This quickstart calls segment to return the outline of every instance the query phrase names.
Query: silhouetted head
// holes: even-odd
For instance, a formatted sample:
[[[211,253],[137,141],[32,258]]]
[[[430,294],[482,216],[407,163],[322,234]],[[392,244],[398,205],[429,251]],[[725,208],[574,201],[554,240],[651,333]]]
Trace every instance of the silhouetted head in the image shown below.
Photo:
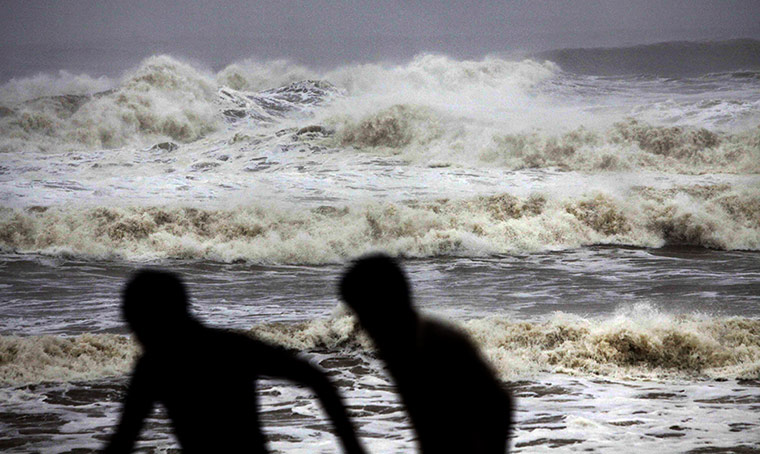
[[[140,342],[147,349],[159,348],[168,344],[193,320],[189,312],[187,296],[184,286],[178,277],[171,273],[153,270],[142,270],[132,277],[126,286],[123,293],[123,314],[128,324]]]
[[[358,259],[348,270],[343,277],[340,284],[340,293],[343,299],[355,312],[361,324],[375,340],[388,334],[398,333],[398,330],[413,329],[417,320],[417,316],[412,305],[412,298],[410,288],[406,277],[403,271],[393,258],[381,254],[377,254]]]

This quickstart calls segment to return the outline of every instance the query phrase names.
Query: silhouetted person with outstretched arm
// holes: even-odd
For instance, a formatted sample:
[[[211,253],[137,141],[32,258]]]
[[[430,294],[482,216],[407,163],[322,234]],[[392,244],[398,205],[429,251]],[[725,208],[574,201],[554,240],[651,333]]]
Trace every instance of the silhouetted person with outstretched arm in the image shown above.
[[[310,386],[316,393],[334,426],[346,452],[360,454],[364,453],[338,395],[324,375],[309,363],[296,357],[285,350],[236,333],[205,327],[189,313],[187,297],[183,284],[173,274],[156,271],[140,271],[127,285],[123,295],[123,315],[143,348],[143,354],[138,360],[130,381],[118,429],[104,451],[110,453],[131,452],[144,421],[157,401],[165,406],[178,441],[184,453],[267,453],[266,447],[259,423],[255,382],[261,375],[281,377]]]
[[[356,261],[345,274],[340,285],[340,292],[343,299],[355,312],[362,326],[372,338],[380,356],[386,363],[417,434],[422,454],[447,453],[504,453],[511,422],[511,399],[475,347],[463,333],[441,323],[420,317],[413,308],[410,288],[402,270],[393,259],[383,255],[372,255]]]

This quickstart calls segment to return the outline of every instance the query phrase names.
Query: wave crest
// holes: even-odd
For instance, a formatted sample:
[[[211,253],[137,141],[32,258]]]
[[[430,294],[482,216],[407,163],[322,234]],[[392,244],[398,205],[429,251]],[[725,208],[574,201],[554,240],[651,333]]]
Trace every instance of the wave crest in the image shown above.
[[[182,142],[193,141],[217,129],[222,123],[215,103],[217,99],[216,88],[210,78],[189,65],[167,56],[156,56],[145,60],[138,69],[126,76],[115,89],[80,96],[66,95],[29,101],[17,106],[7,115],[0,119],[0,129],[5,137],[36,144],[42,148],[48,148],[67,143],[77,143],[95,147],[113,148],[126,145],[135,140],[139,142],[167,137]]]
[[[0,384],[24,384],[51,381],[89,380],[108,376],[124,374],[131,368],[138,350],[135,344],[124,336],[103,334],[86,334],[75,337],[41,336],[22,337],[12,336],[0,336]]]
[[[541,372],[557,372],[578,375],[596,375],[615,378],[677,378],[697,376],[715,378],[756,378],[760,362],[760,320],[736,317],[720,318],[698,315],[675,315],[663,313],[645,304],[641,304],[603,320],[591,319],[559,313],[543,323],[515,322],[496,318],[470,321],[465,324],[466,329],[481,345],[487,355],[506,378]]]
[[[216,76],[216,80],[219,85],[242,91],[261,91],[287,85],[304,80],[321,78],[314,71],[283,59],[264,62],[248,59],[225,66]]]
[[[620,379],[661,379],[702,378],[725,379],[757,378],[760,367],[760,320],[738,317],[713,317],[705,315],[676,315],[664,313],[645,304],[639,304],[629,309],[603,318],[587,318],[558,312],[544,321],[517,321],[496,317],[456,322],[475,342],[504,380],[530,379],[541,373],[559,373]],[[0,383],[15,385],[47,381],[89,380],[128,372],[138,352],[137,346],[128,337],[106,334],[88,334],[70,338],[51,336],[0,336]],[[328,352],[349,351],[370,351],[372,343],[353,318],[343,308],[329,318],[311,320],[299,323],[271,323],[256,325],[247,332],[257,338],[295,350]]]
[[[654,126],[632,118],[618,122],[605,130],[597,131],[581,127],[559,135],[535,132],[503,134],[499,127],[473,124],[427,107],[403,104],[379,110],[357,120],[346,118],[333,119],[331,125],[336,131],[337,146],[352,146],[358,149],[383,153],[389,151],[413,162],[422,164],[453,163],[504,167],[514,169],[555,167],[560,169],[596,172],[644,169],[686,174],[719,173],[760,173],[760,127],[730,134],[717,132],[702,128]]]
[[[357,123],[349,122],[339,131],[339,139],[342,145],[351,145],[361,147],[384,147],[397,149],[407,146],[413,141],[418,145],[422,143],[427,143],[441,136],[441,131],[437,128],[429,109],[405,105],[395,105],[368,116]]]
[[[508,194],[457,200],[414,201],[403,203],[379,203],[300,210],[258,205],[216,210],[185,207],[129,207],[0,209],[0,248],[19,252],[145,260],[165,258],[207,259],[228,262],[243,260],[261,263],[334,263],[375,250],[383,250],[395,256],[424,257],[453,255],[478,256],[490,254],[564,249],[597,244],[613,244],[655,248],[667,244],[684,244],[728,250],[760,250],[760,195],[756,189],[735,189],[726,185],[660,189],[638,187],[625,199],[598,192],[575,198],[551,197],[543,193],[521,198]]]
[[[504,379],[523,379],[547,372],[638,379],[698,377],[723,378],[755,378],[760,366],[760,320],[738,317],[713,317],[705,315],[677,315],[664,313],[647,304],[639,304],[603,318],[587,318],[558,312],[544,321],[515,321],[500,317],[493,317],[456,322],[475,342]],[[371,342],[353,317],[344,314],[325,319],[293,324],[266,324],[254,326],[249,332],[255,336],[293,349],[331,351],[345,348],[363,350],[372,348]]]
[[[62,70],[55,74],[47,74],[41,73],[28,78],[12,79],[0,86],[0,105],[9,106],[36,99],[64,95],[86,95],[105,91],[114,87],[117,82],[104,76],[95,77],[85,74],[74,74]]]

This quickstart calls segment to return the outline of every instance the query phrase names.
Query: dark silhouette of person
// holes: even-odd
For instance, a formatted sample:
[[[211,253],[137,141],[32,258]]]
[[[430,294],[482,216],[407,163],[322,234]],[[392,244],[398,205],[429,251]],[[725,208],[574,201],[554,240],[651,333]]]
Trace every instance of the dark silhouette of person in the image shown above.
[[[267,453],[266,445],[259,423],[255,382],[261,375],[281,377],[307,385],[315,391],[333,424],[346,452],[363,454],[364,450],[357,438],[339,396],[323,373],[314,366],[285,350],[237,333],[204,326],[189,313],[186,291],[181,281],[173,273],[145,270],[137,273],[127,285],[123,293],[123,315],[143,349],[132,374],[118,428],[105,449],[107,453],[131,452],[145,419],[156,402],[164,405],[181,448],[186,453]]]
[[[345,274],[340,283],[340,293],[343,299],[355,312],[362,326],[373,340],[380,358],[384,360],[406,408],[423,454],[446,453],[505,453],[511,422],[512,403],[509,395],[466,335],[442,323],[419,316],[413,307],[411,291],[405,274],[393,259],[384,255],[373,255],[357,260]]]

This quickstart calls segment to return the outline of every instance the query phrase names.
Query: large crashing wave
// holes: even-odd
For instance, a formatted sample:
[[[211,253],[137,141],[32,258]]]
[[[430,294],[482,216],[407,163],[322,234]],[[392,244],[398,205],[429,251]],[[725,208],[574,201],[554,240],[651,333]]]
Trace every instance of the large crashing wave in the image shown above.
[[[147,58],[136,70],[127,74],[116,87],[100,92],[101,83],[94,83],[91,87],[93,92],[82,94],[67,93],[28,100],[11,108],[5,107],[0,122],[0,132],[5,140],[3,147],[6,151],[34,146],[41,148],[53,148],[66,143],[76,143],[98,148],[113,148],[127,145],[145,138],[167,137],[182,142],[193,141],[217,129],[222,123],[215,101],[217,100],[217,88],[209,77],[190,65],[165,56]],[[12,85],[20,85],[18,81],[12,81]]]
[[[383,250],[393,255],[412,257],[449,256],[480,256],[490,254],[555,250],[600,244],[658,247],[667,244],[682,244],[729,250],[760,250],[760,191],[756,188],[735,188],[725,185],[672,188],[667,190],[642,187],[623,197],[598,192],[575,198],[537,194],[522,198],[506,194],[458,200],[411,201],[404,203],[373,203],[300,209],[258,205],[222,209],[158,206],[82,208],[62,207],[0,210],[0,247],[7,251],[95,258],[123,258],[137,260],[176,258],[303,264],[338,262],[374,250]]]
[[[282,86],[304,80],[321,78],[316,72],[286,60],[278,60],[263,62],[250,59],[228,65],[218,73],[215,78],[218,84],[240,91],[257,92]]]
[[[246,61],[228,66],[215,75],[168,56],[157,56],[146,59],[138,68],[125,74],[119,82],[63,73],[57,78],[43,75],[21,80],[13,80],[0,88],[0,132],[5,140],[0,151],[31,149],[53,149],[67,144],[98,148],[111,148],[133,145],[139,146],[164,138],[182,142],[192,142],[224,126],[227,97],[217,92],[226,88],[249,93],[274,89],[306,79],[328,80],[359,100],[339,107],[343,113],[365,109],[382,98],[382,105],[404,99],[417,99],[421,102],[436,102],[429,95],[436,92],[439,100],[451,95],[472,101],[489,99],[498,94],[505,98],[517,96],[527,87],[553,74],[553,65],[488,58],[480,62],[456,61],[444,56],[422,55],[406,65],[392,67],[376,64],[350,66],[320,73],[283,61],[263,62]]]
[[[629,110],[626,115],[591,111],[552,93],[543,83],[565,77],[555,64],[487,57],[477,61],[460,61],[441,55],[421,55],[407,63],[395,66],[376,64],[353,65],[319,72],[284,61],[234,63],[215,75],[167,56],[151,57],[117,81],[61,73],[57,78],[41,75],[0,86],[0,151],[59,150],[69,148],[140,148],[165,140],[183,143],[196,141],[217,131],[227,141],[241,130],[263,132],[271,125],[291,126],[300,113],[309,112],[300,127],[317,123],[333,133],[324,143],[329,146],[352,151],[398,155],[421,165],[474,165],[512,168],[550,167],[586,171],[653,169],[679,173],[727,172],[732,173],[757,173],[760,168],[760,129],[755,127],[733,130],[715,126],[741,116],[752,125],[758,110],[756,101],[727,99],[669,105],[676,124],[663,125],[644,121],[648,115]],[[319,103],[295,97],[304,78],[322,92]],[[710,117],[691,126],[680,125],[678,119]]]
[[[496,317],[458,322],[459,327],[471,337],[491,363],[501,378],[508,380],[529,379],[547,372],[618,379],[741,378],[756,378],[760,372],[760,320],[737,317],[722,318],[703,315],[675,315],[663,313],[644,304],[605,318],[587,318],[558,312],[546,321],[517,321]],[[109,334],[86,334],[74,337],[40,336],[21,337],[0,335],[0,385],[18,385],[48,381],[88,380],[128,373],[139,350],[127,337]],[[296,350],[339,353],[367,351],[372,348],[370,340],[359,328],[354,318],[340,310],[333,317],[292,324],[276,323],[256,325],[249,332],[252,336]]]

